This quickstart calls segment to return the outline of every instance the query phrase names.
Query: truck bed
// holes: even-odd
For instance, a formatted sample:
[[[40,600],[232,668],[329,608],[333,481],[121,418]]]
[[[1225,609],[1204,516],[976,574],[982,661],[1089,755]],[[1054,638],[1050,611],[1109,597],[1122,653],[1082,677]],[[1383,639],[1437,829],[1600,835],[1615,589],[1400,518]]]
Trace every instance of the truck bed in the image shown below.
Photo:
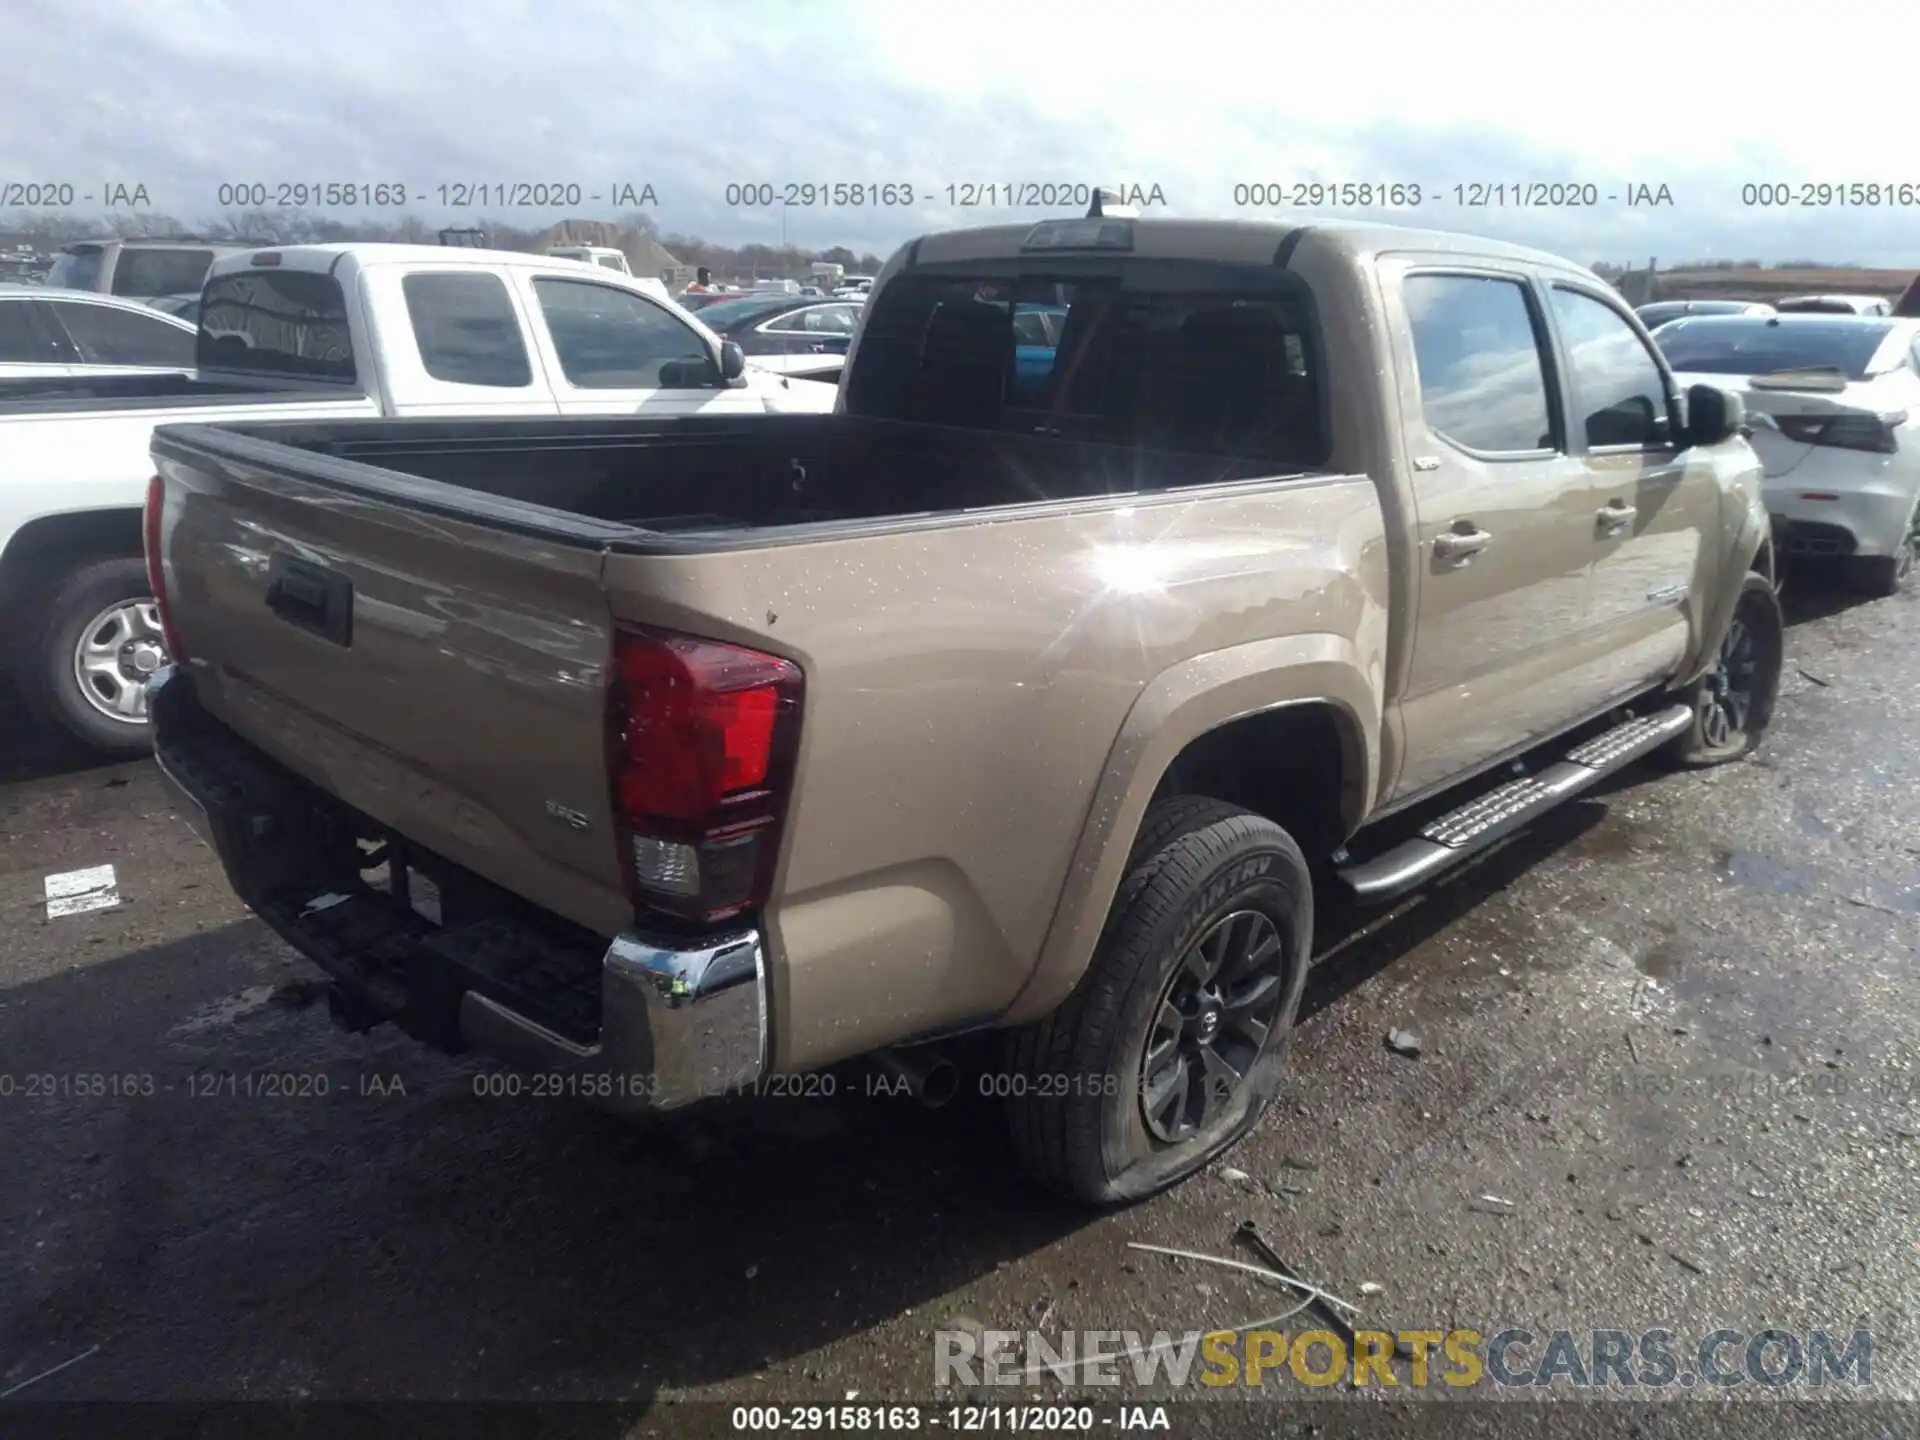
[[[1180,665],[1279,637],[1317,657],[1336,646],[1347,671],[1374,675],[1385,639],[1386,551],[1377,487],[1366,474],[1273,474],[1269,463],[838,416],[406,420],[160,426],[152,445],[165,496],[156,523],[183,673],[219,743],[254,752],[344,806],[367,837],[397,838],[411,863],[473,877],[603,938],[636,925],[608,769],[609,705],[621,632],[692,636],[783,658],[804,672],[805,696],[785,862],[767,922],[781,969],[771,1023],[784,1063],[819,1064],[1002,1008],[1030,974],[1108,754],[1142,688]],[[847,1026],[848,986],[885,974],[890,1020]],[[1016,810],[1049,827],[1044,866],[1005,839],[1003,816]]]
[[[609,525],[629,529],[624,548],[685,550],[690,544],[770,541],[769,531],[799,530],[816,539],[822,526],[872,526],[1012,507],[1166,491],[1225,482],[1277,478],[1260,462],[838,416],[795,415],[742,418],[691,417],[591,422],[576,419],[442,420],[166,426],[156,433],[156,454],[172,454],[176,440],[239,460],[278,465],[305,482],[402,496],[419,509],[618,544]],[[584,531],[568,519],[601,522]]]

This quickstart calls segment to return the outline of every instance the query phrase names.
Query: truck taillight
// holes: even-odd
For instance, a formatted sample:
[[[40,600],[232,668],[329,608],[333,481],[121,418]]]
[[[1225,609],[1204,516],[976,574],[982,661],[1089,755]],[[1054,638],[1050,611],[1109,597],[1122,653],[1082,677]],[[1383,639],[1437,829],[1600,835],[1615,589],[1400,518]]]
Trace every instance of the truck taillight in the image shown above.
[[[154,598],[169,659],[183,665],[188,657],[173,624],[165,584],[161,547],[162,541],[161,523],[164,488],[162,478],[157,475],[150,478],[143,515],[143,544],[148,581]]]
[[[796,754],[802,694],[802,672],[786,659],[732,645],[660,632],[620,631],[616,636],[610,701],[612,789],[624,860],[637,907],[694,922],[713,923],[761,905],[769,896]]]

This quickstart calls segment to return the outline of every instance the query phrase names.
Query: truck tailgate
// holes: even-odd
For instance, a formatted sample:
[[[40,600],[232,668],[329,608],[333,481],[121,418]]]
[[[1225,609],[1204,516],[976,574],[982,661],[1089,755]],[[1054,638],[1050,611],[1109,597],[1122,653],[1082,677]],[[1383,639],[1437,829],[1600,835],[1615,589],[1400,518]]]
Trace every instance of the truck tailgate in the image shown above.
[[[604,934],[632,921],[613,836],[606,758],[605,686],[611,624],[599,581],[604,552],[586,535],[577,545],[411,506],[405,494],[341,488],[261,463],[237,463],[229,436],[217,457],[196,449],[187,430],[156,436],[155,457],[165,488],[161,526],[171,615],[204,708],[267,752],[407,840]]]

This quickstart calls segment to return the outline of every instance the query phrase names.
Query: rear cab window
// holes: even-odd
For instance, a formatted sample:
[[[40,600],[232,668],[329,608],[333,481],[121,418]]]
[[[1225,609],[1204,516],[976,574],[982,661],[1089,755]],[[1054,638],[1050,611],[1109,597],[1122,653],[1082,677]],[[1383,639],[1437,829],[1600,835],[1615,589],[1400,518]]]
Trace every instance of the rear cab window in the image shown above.
[[[1038,262],[1028,259],[933,267],[896,277],[869,301],[846,395],[846,412],[868,417],[1242,458],[1294,470],[1322,466],[1330,453],[1315,307],[1305,281],[1285,271],[1199,262],[1082,260]]]
[[[99,287],[104,257],[103,245],[71,245],[58,256],[49,272],[45,283],[48,287],[97,291]]]
[[[254,269],[211,277],[204,290],[196,355],[199,368],[288,381],[359,385],[345,298],[340,282],[329,274],[297,270]]]
[[[121,249],[114,266],[111,287],[114,295],[138,298],[150,298],[200,290],[216,255],[212,249],[184,248],[157,248],[126,245]]]

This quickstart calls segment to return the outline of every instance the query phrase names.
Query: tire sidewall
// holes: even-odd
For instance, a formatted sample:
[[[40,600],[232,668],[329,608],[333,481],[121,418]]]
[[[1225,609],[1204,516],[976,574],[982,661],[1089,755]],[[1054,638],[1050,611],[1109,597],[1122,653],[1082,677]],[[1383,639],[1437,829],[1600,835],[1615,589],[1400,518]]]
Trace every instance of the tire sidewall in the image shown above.
[[[1115,1200],[1141,1199],[1199,1168],[1240,1139],[1260,1117],[1279,1088],[1308,968],[1312,928],[1312,897],[1307,868],[1297,848],[1278,828],[1264,825],[1237,844],[1150,935],[1126,938],[1147,948],[1149,956],[1126,993],[1104,1062],[1100,1154],[1109,1192]],[[1204,1130],[1181,1142],[1161,1141],[1147,1130],[1139,1101],[1140,1069],[1147,1033],[1169,979],[1192,943],[1227,914],[1244,909],[1260,910],[1277,926],[1288,959],[1286,990],[1268,1041],[1228,1109]],[[1128,911],[1138,916],[1155,887],[1150,883]]]
[[[58,726],[101,754],[119,757],[135,757],[151,749],[151,726],[115,722],[95,709],[82,694],[73,670],[73,654],[85,627],[104,610],[119,602],[150,597],[144,563],[141,559],[120,557],[93,562],[71,573],[50,599],[38,632],[37,652],[27,657],[28,693],[42,719]]]

